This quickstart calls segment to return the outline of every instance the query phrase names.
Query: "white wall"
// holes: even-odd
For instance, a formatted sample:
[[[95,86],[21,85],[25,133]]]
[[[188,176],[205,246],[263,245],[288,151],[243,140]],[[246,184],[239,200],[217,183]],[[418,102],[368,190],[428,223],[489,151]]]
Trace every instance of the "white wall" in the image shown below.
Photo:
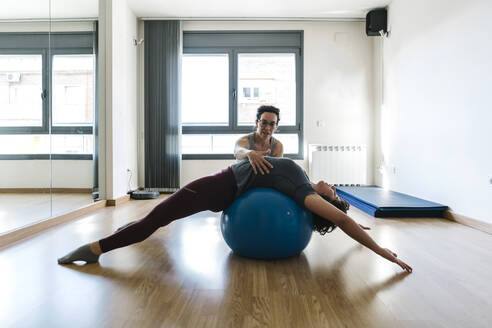
[[[106,135],[109,146],[105,153],[112,151],[112,156],[109,160],[110,165],[106,173],[111,175],[112,179],[105,180],[113,185],[107,187],[107,199],[115,199],[127,194],[129,175],[127,169],[131,169],[132,175],[130,189],[136,189],[138,172],[137,167],[137,85],[136,81],[137,63],[137,50],[132,41],[137,35],[137,18],[129,8],[125,0],[112,1],[111,44],[111,77],[112,83],[110,93],[111,101],[110,108],[106,108],[107,113],[106,120],[111,120],[110,124],[106,124],[106,128],[110,127],[112,131]]]
[[[382,126],[382,137],[377,141],[383,143],[384,158],[378,153],[378,165],[383,164],[385,175],[376,179],[392,189],[449,205],[454,212],[480,220],[492,222],[492,185],[489,181],[492,177],[492,97],[492,45],[490,41],[492,2],[485,0],[455,1],[438,0],[434,1],[417,0],[411,1],[396,0],[389,6],[389,25],[392,33],[384,42],[384,89],[385,99],[384,110],[376,114],[387,121]]]
[[[365,35],[365,24],[361,22],[245,22],[206,22],[191,21],[183,23],[183,30],[304,30],[304,148],[305,160],[298,162],[307,169],[307,145],[311,143],[334,144],[366,144],[368,148],[368,180],[372,182],[373,164],[373,133],[372,129],[373,105],[373,92],[372,88],[373,76],[373,41]],[[185,184],[194,178],[217,171],[227,166],[231,161],[209,160],[205,161],[187,160],[182,162],[181,185]],[[325,121],[326,125],[323,129],[316,126],[317,121]]]
[[[48,188],[51,186],[54,188],[93,188],[93,175],[94,169],[92,160],[0,160],[0,188]]]

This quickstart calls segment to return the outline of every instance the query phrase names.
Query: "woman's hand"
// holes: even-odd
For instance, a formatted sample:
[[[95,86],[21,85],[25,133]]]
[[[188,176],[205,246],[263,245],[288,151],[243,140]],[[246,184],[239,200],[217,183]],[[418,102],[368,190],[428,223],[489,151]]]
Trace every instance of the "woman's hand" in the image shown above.
[[[383,253],[379,254],[388,260],[397,264],[404,270],[410,273],[411,273],[413,269],[409,265],[397,258],[397,254],[386,248],[384,248],[383,247],[382,252]]]
[[[270,152],[270,150],[261,151],[251,150],[247,155],[248,158],[254,172],[256,174],[257,174],[259,170],[261,174],[264,175],[266,171],[267,175],[269,172],[268,168],[273,168],[273,165],[264,158],[264,156],[268,155]]]
[[[412,268],[401,260],[397,259],[397,254],[387,249],[381,247],[364,231],[367,227],[362,226],[358,224],[351,218],[324,199],[318,193],[309,195],[304,199],[304,204],[306,208],[320,216],[329,220],[336,225],[349,236],[361,244],[372,250],[372,251],[388,260],[397,264],[404,270],[408,272],[412,272]]]

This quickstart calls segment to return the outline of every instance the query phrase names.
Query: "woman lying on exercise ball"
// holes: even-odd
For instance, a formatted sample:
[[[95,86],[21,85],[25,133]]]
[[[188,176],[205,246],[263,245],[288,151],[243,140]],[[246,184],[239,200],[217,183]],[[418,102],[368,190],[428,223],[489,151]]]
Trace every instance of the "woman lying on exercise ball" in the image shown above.
[[[100,255],[112,250],[145,240],[156,230],[174,221],[202,211],[209,210],[216,212],[222,211],[229,207],[235,199],[250,189],[261,187],[272,188],[290,197],[300,206],[309,209],[313,214],[314,229],[322,234],[332,230],[336,225],[352,238],[386,259],[397,264],[408,272],[413,271],[411,267],[397,258],[396,254],[389,250],[381,247],[356,222],[346,215],[348,204],[337,197],[334,188],[322,181],[316,184],[310,182],[303,169],[290,159],[285,158],[265,157],[272,166],[267,174],[255,174],[251,164],[248,160],[244,159],[215,174],[198,179],[188,184],[167,198],[158,205],[146,216],[140,220],[127,224],[108,237],[82,246],[58,260],[58,264],[67,264],[77,261],[84,261],[88,263],[97,262]]]

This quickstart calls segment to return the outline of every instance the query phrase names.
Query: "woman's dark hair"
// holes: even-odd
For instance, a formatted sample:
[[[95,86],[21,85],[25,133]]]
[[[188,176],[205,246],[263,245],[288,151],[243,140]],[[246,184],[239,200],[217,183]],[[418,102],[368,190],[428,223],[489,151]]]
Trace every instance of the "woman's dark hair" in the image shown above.
[[[277,108],[273,106],[265,105],[261,105],[257,110],[256,118],[259,122],[261,115],[265,112],[270,112],[276,114],[277,118],[277,125],[280,120],[280,110]]]
[[[314,230],[323,235],[327,233],[332,232],[337,226],[330,221],[312,212],[313,222],[313,226]],[[350,206],[348,202],[342,199],[338,198],[335,200],[330,200],[326,197],[322,195],[319,195],[330,203],[346,214]]]

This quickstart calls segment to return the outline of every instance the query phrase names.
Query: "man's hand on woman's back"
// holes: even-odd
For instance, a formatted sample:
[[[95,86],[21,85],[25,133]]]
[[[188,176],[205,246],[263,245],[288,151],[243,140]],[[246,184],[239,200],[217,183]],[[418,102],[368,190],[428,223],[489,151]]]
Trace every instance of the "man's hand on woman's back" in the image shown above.
[[[262,175],[270,173],[268,168],[274,168],[272,167],[274,166],[263,157],[270,154],[270,150],[261,151],[251,150],[247,155],[248,160],[251,164],[253,171],[256,175],[259,171]]]

